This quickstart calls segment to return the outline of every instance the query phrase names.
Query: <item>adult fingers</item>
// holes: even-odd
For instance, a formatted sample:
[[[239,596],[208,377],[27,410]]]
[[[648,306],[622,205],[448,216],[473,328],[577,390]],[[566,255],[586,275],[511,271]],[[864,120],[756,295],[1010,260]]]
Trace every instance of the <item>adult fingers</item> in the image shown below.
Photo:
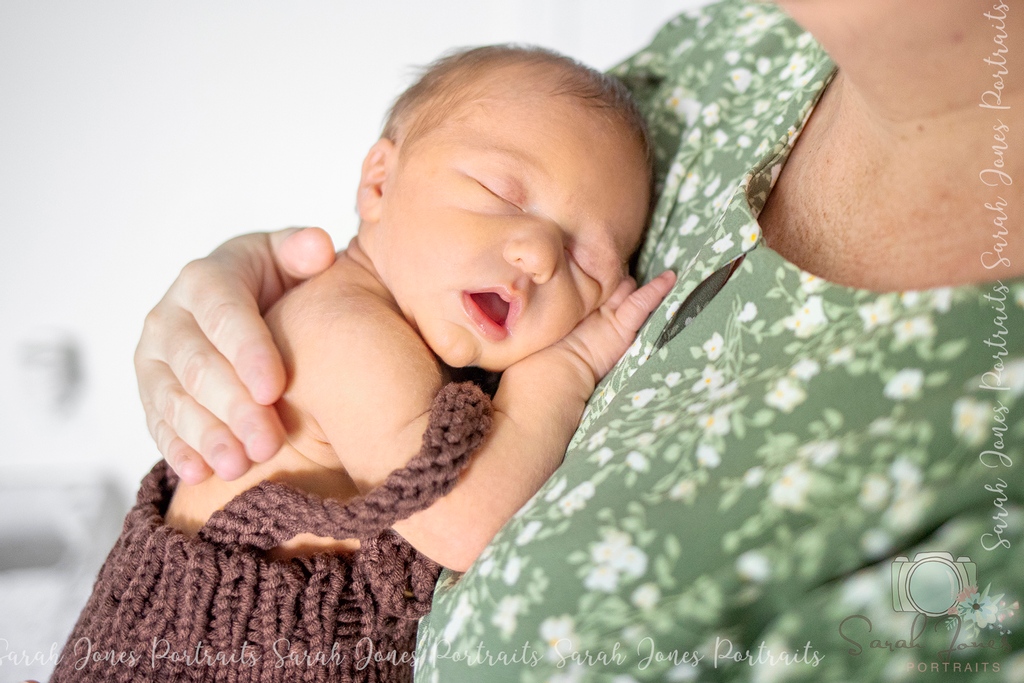
[[[312,227],[308,228],[290,228],[269,234],[272,252],[283,277],[292,278],[295,282],[284,282],[286,289],[301,280],[307,279],[327,269],[335,261],[335,251],[333,243],[328,233],[320,228]]]
[[[245,386],[255,402],[268,405],[279,399],[285,387],[285,372],[283,363],[257,302],[257,293],[264,288],[249,277],[237,277],[221,260],[206,258],[187,264],[169,294],[177,306],[158,311],[169,319],[163,339],[170,344],[186,338],[179,325],[187,317],[195,321],[197,328],[194,333],[207,341],[232,368],[232,374]]]

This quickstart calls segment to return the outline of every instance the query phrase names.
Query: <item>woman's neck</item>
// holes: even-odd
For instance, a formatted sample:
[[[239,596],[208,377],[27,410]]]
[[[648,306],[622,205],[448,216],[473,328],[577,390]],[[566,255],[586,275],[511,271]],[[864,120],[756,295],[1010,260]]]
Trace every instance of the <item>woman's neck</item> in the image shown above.
[[[1024,182],[1024,62],[1015,67],[1013,47],[1024,44],[1024,7],[1013,17],[999,2],[907,0],[895,11],[887,0],[796,0],[780,3],[821,42],[839,66],[839,72],[815,109],[759,219],[768,244],[804,269],[841,284],[881,290],[913,289],[1008,278],[1024,274],[1024,202],[1010,181]]]

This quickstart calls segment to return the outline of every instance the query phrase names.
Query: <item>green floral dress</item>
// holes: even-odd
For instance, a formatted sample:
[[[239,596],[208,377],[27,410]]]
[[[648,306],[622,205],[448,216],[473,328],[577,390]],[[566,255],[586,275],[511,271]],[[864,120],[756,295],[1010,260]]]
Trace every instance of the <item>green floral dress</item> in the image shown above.
[[[832,284],[800,270],[763,244],[756,218],[809,111],[835,70],[816,42],[771,5],[725,1],[676,18],[643,50],[614,71],[630,85],[648,116],[657,145],[660,198],[640,263],[642,280],[672,267],[679,283],[593,397],[560,469],[502,531],[467,573],[442,576],[431,613],[421,624],[417,655],[417,683],[473,681],[729,681],[1024,680],[1024,625],[1017,612],[1024,593],[1024,520],[1021,513],[1024,465],[1024,279],[982,285],[882,294]]]

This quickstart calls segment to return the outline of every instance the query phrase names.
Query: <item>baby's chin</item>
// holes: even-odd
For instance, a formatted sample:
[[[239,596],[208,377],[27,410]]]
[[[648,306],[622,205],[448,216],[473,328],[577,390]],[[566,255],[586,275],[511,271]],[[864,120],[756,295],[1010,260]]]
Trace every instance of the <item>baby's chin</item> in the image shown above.
[[[480,341],[470,336],[447,340],[448,343],[429,344],[434,352],[443,363],[451,368],[474,368],[493,373],[501,373],[526,356],[509,358],[506,354],[495,354],[492,349],[487,349]]]

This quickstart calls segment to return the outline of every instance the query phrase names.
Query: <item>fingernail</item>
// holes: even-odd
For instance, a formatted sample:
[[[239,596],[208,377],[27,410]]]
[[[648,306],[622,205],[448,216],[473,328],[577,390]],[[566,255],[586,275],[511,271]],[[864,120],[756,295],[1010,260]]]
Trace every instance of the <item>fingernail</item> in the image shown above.
[[[218,463],[223,460],[224,456],[228,451],[228,446],[223,443],[218,443],[213,449],[209,457],[211,466],[215,468]]]
[[[206,468],[202,463],[198,462],[191,457],[180,460],[175,468],[181,480],[187,484],[197,484],[204,480],[208,475]]]
[[[263,462],[269,459],[276,453],[278,449],[274,439],[270,434],[262,430],[257,429],[253,429],[244,437],[244,445],[249,458],[256,462]]]
[[[247,376],[245,383],[250,390],[253,400],[262,405],[271,405],[278,399],[277,390],[274,384],[273,377],[266,373],[257,370]],[[269,358],[262,358],[261,362],[268,365],[271,362]]]

